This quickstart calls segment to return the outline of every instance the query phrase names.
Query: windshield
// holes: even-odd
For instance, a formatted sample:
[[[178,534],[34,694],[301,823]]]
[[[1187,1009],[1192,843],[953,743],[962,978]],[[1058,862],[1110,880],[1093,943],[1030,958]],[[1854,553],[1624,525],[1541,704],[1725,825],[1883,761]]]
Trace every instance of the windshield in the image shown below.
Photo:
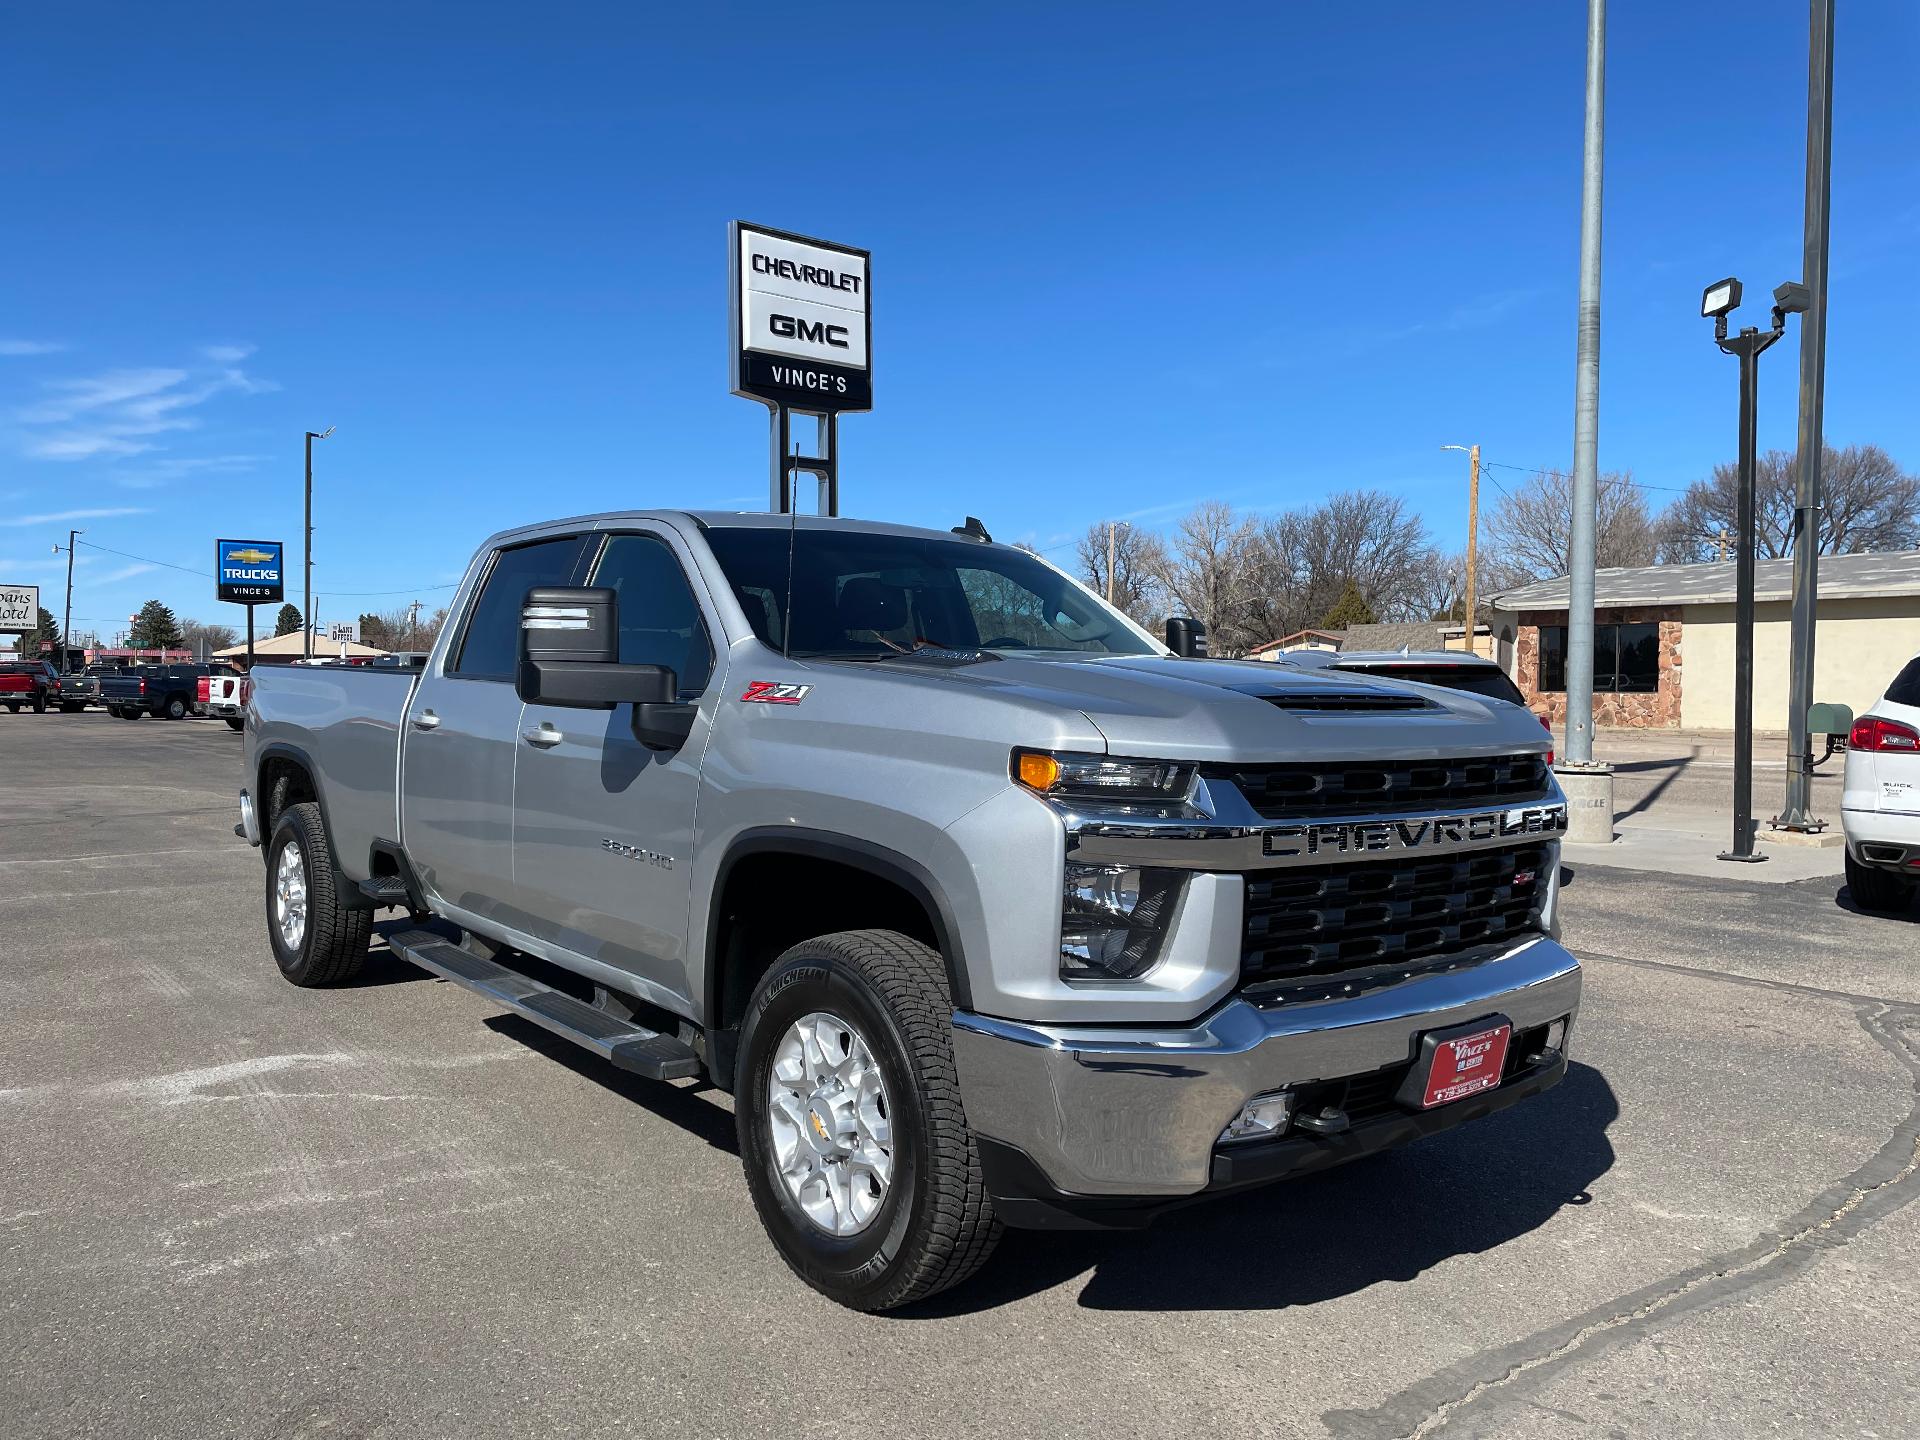
[[[1436,664],[1341,664],[1338,669],[1445,688],[1524,705],[1524,697],[1511,680],[1500,670],[1491,666]]]
[[[758,637],[771,647],[815,658],[884,659],[931,647],[948,650],[1010,649],[1105,655],[1145,655],[1159,652],[1119,617],[1054,570],[1022,551],[958,539],[802,528],[714,527],[707,530],[708,541]],[[791,642],[788,646],[789,544],[793,554]]]

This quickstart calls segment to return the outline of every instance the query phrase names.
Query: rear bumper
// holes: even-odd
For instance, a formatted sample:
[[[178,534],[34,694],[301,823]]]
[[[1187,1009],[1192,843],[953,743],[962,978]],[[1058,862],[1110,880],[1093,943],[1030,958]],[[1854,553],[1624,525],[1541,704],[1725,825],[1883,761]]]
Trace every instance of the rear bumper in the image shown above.
[[[1878,810],[1852,809],[1842,807],[1841,813],[1842,827],[1848,850],[1856,862],[1914,873],[1909,862],[1920,858],[1920,814]]]
[[[1581,982],[1578,960],[1543,934],[1473,965],[1349,997],[1263,1008],[1234,997],[1191,1026],[1042,1026],[1003,1021],[962,1012],[955,1015],[955,1053],[969,1122],[1006,1178],[997,1195],[1040,1186],[1055,1200],[1172,1199],[1255,1183],[1369,1153],[1494,1110],[1553,1084],[1565,1070],[1563,1052],[1510,1076],[1499,1089],[1433,1111],[1392,1113],[1340,1134],[1221,1146],[1218,1137],[1250,1098],[1263,1093],[1378,1072],[1413,1061],[1422,1033],[1500,1013],[1512,1021],[1515,1035],[1577,1014]]]

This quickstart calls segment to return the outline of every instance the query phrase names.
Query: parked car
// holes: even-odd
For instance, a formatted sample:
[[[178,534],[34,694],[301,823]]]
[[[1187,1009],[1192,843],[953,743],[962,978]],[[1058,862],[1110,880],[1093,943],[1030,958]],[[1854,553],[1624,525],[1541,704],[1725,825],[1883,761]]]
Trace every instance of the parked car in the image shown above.
[[[103,676],[101,682],[101,699],[109,713],[124,719],[136,719],[148,715],[178,720],[201,711],[199,696],[199,681],[210,672],[208,665],[192,663],[139,666],[123,674]]]
[[[1920,880],[1920,656],[1914,657],[1895,677],[1882,697],[1851,725],[1844,769],[1841,819],[1846,845],[1845,877],[1855,903],[1868,910],[1904,911],[1911,906]]]
[[[801,1280],[850,1308],[884,1310],[958,1284],[985,1262],[1002,1226],[1136,1227],[1171,1207],[1373,1154],[1521,1102],[1561,1080],[1582,986],[1579,962],[1557,942],[1558,853],[1568,814],[1537,723],[1518,707],[1451,690],[1204,658],[1202,626],[1172,619],[1166,646],[1041,558],[986,538],[831,518],[654,511],[556,521],[493,536],[476,554],[424,669],[264,666],[254,671],[236,831],[263,850],[267,939],[282,975],[301,987],[347,982],[367,961],[373,911],[397,905],[418,917],[385,937],[390,950],[645,1078],[699,1077],[733,1094],[745,1183],[774,1246]],[[1233,1246],[1312,1245],[1248,1218]]]
[[[235,666],[209,666],[208,673],[200,678],[197,685],[197,701],[206,712],[225,720],[229,727],[237,731],[243,729],[245,709],[251,686],[245,672]]]
[[[76,713],[83,710],[89,705],[101,703],[100,682],[103,676],[126,673],[127,667],[111,664],[93,664],[83,670],[71,672],[61,677],[62,689],[61,709],[67,713]]]
[[[24,689],[13,684],[0,689],[0,701],[14,714],[29,705],[37,713],[44,713],[50,704],[58,704],[61,696],[61,679],[51,663],[39,660],[0,662],[0,672],[27,681]]]
[[[1336,652],[1312,650],[1288,653],[1285,662],[1312,669],[1331,669],[1346,673],[1373,675],[1406,682],[1435,685],[1527,707],[1522,691],[1494,660],[1464,651]],[[1535,712],[1540,724],[1551,734],[1551,721]],[[1547,764],[1553,764],[1553,751],[1548,751]]]

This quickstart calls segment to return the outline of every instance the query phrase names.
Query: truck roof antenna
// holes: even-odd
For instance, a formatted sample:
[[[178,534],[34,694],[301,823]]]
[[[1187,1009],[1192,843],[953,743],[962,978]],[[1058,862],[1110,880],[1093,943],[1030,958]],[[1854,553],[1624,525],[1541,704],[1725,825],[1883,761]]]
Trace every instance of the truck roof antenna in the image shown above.
[[[967,536],[989,544],[992,538],[978,517],[967,515],[963,526],[953,527],[950,533]]]

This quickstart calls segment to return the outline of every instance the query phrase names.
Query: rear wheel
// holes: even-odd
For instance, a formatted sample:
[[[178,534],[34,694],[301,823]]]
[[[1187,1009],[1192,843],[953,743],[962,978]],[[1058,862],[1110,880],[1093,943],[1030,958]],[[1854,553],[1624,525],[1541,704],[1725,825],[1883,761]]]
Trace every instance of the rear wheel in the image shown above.
[[[44,714],[47,708],[47,700],[44,692],[36,692],[33,702],[34,713]]]
[[[735,1107],[743,1165],[757,1211],[784,1260],[809,1285],[851,1309],[882,1311],[945,1290],[968,1278],[989,1256],[1001,1230],[984,1186],[976,1144],[962,1111],[950,1037],[952,1002],[940,954],[894,931],[857,931],[810,939],[785,952],[759,984],[743,1024]]]
[[[1847,885],[1855,903],[1863,909],[1903,913],[1911,904],[1914,894],[1914,882],[1907,877],[1891,871],[1861,863],[1849,851],[1845,864]]]
[[[63,702],[60,706],[61,712],[67,714],[73,714],[82,712],[85,707],[83,703],[75,702]]]
[[[266,864],[266,905],[270,943],[282,974],[295,985],[314,987],[337,984],[355,977],[363,966],[371,933],[372,911],[348,908],[341,905],[323,817],[316,802],[306,802],[288,807],[273,829]]]
[[[167,719],[177,721],[185,718],[189,707],[183,697],[176,695],[168,698],[164,703],[164,714]]]
[[[18,714],[21,708],[20,704],[16,702],[11,702],[6,705],[9,712],[13,714]]]

